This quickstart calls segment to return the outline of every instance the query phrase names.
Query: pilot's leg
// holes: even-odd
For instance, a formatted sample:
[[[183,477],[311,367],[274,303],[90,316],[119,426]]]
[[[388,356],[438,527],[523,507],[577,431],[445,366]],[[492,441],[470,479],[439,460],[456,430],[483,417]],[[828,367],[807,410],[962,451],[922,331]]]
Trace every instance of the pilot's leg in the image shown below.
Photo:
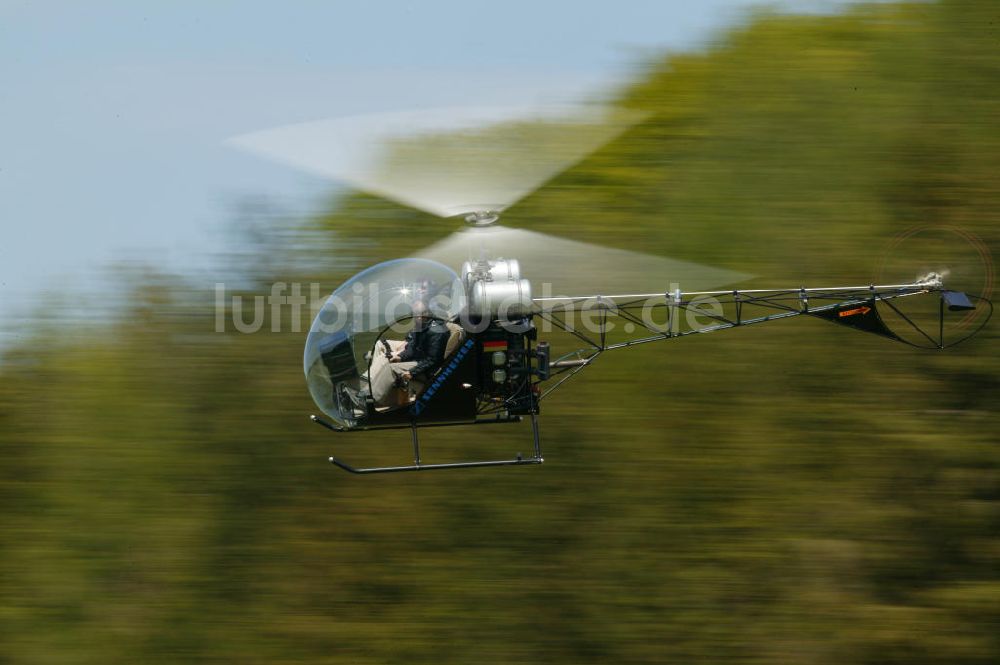
[[[382,343],[377,342],[370,355],[371,361],[368,370],[361,375],[360,386],[363,393],[367,395],[386,394],[384,386],[378,390],[374,389],[376,385],[382,386],[386,380],[391,383],[395,380],[391,374],[387,377],[382,375],[389,373],[389,358]],[[392,354],[401,353],[405,347],[405,341],[387,340]],[[371,379],[371,390],[369,390],[369,375]]]
[[[397,389],[397,383],[402,383],[401,375],[416,365],[415,361],[394,363],[385,363],[380,367],[380,371],[376,374],[374,362],[372,368],[371,384],[372,388],[372,397],[377,406],[394,406],[405,402],[405,392]]]
[[[372,351],[365,356],[370,359],[370,368],[361,375],[361,386],[363,390],[367,391],[367,377],[377,375],[390,362],[384,346],[381,342],[377,342]],[[405,342],[396,340],[386,340],[390,348],[390,353],[395,354],[400,354],[405,348]]]

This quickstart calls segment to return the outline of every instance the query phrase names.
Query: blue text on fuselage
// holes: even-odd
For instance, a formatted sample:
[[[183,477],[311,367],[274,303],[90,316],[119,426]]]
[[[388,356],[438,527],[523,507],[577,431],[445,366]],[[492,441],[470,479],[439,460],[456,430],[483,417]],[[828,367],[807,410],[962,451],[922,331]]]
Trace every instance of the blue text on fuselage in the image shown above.
[[[454,371],[462,360],[473,346],[473,340],[466,341],[460,349],[455,354],[453,358],[441,371],[427,388],[416,402],[412,406],[410,411],[413,416],[418,415],[422,412],[434,395],[447,379]]]

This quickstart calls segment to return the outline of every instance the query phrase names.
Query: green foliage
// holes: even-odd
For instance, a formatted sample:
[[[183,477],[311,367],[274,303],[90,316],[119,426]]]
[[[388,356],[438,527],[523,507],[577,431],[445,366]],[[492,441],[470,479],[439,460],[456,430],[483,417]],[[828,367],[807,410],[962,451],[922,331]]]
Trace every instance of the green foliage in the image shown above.
[[[996,448],[999,371],[996,324],[967,345],[941,353],[920,352],[812,321],[797,320],[609,354],[546,404],[542,425],[548,463],[540,468],[358,478],[342,475],[324,463],[333,450],[352,461],[399,462],[407,453],[407,437],[393,434],[334,436],[307,423],[312,406],[300,372],[302,333],[215,334],[210,296],[165,278],[138,280],[130,306],[96,332],[40,328],[32,340],[8,352],[0,369],[0,662],[438,663],[995,663],[1000,657],[1000,454]],[[652,113],[648,120],[506,213],[510,225],[756,273],[761,284],[867,282],[887,242],[916,224],[960,226],[997,248],[1000,230],[1000,14],[995,2],[955,2],[862,5],[830,17],[759,16],[702,53],[671,56],[639,73],[620,103]],[[413,252],[452,230],[449,223],[363,195],[351,195],[308,229],[328,231],[329,274],[251,274],[255,281],[320,281],[329,289],[363,265]],[[527,430],[428,433],[427,459],[525,450]]]

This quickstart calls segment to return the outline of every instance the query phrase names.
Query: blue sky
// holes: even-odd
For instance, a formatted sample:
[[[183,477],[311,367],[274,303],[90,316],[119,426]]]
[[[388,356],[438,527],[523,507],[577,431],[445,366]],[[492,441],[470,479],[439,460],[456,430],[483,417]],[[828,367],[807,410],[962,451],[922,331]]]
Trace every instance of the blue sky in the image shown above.
[[[760,3],[744,0],[620,0],[616,2],[443,0],[383,2],[80,2],[0,0],[0,318],[8,335],[42,291],[98,290],[100,268],[115,262],[145,260],[173,270],[204,269],[222,246],[225,226],[241,198],[267,196],[293,211],[307,212],[331,186],[225,146],[230,136],[283,124],[358,113],[465,104],[516,104],[573,99],[621,78],[654,52],[692,49]],[[809,8],[829,8],[833,3],[812,3]]]

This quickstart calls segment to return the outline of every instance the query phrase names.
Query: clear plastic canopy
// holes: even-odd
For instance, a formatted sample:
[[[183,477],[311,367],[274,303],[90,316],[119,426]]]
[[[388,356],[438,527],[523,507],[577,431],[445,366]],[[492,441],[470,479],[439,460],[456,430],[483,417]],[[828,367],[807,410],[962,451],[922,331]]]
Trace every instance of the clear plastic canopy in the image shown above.
[[[344,426],[352,426],[355,420],[353,407],[342,398],[342,386],[358,389],[369,364],[365,357],[386,328],[397,325],[403,330],[412,317],[415,305],[426,306],[432,317],[447,320],[457,316],[465,306],[465,291],[457,274],[445,265],[426,259],[409,258],[384,262],[359,273],[339,287],[327,300],[314,321],[308,334],[304,354],[304,370],[311,395],[319,408],[328,416]]]

